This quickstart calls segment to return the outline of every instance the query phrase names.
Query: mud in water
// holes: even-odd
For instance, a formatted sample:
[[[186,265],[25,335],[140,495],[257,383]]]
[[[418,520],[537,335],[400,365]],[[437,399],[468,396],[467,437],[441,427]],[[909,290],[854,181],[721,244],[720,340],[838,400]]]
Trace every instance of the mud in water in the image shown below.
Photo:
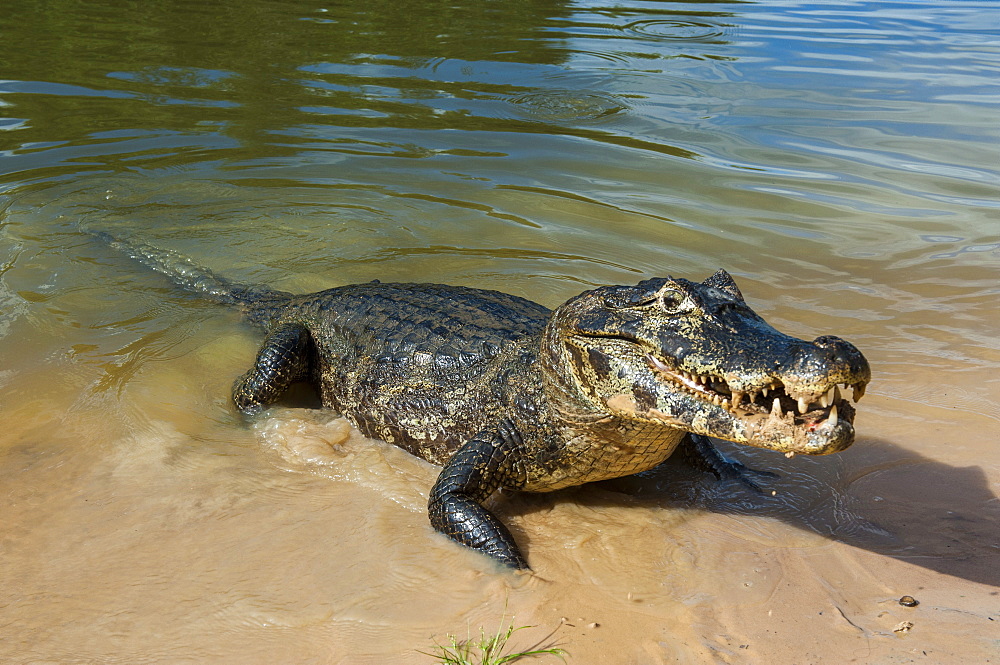
[[[435,662],[419,651],[514,621],[513,648],[558,643],[574,664],[986,663],[1000,661],[1000,237],[997,108],[997,10],[980,3],[573,3],[343,3],[325,8],[297,1],[145,4],[41,1],[14,3],[0,38],[0,423],[0,662],[19,664],[418,664]],[[874,378],[858,408],[856,444],[841,454],[812,458],[719,444],[745,464],[781,474],[758,494],[674,461],[641,475],[542,495],[500,493],[491,504],[526,552],[534,573],[510,574],[431,530],[424,506],[437,469],[383,442],[367,440],[301,390],[250,422],[230,405],[231,382],[251,364],[262,336],[226,308],[185,293],[96,240],[90,230],[108,230],[178,251],[228,277],[300,292],[363,281],[431,281],[498,289],[554,306],[587,288],[666,275],[702,280],[722,266],[733,274],[753,308],[781,330],[808,339],[835,333],[855,343],[870,359]]]

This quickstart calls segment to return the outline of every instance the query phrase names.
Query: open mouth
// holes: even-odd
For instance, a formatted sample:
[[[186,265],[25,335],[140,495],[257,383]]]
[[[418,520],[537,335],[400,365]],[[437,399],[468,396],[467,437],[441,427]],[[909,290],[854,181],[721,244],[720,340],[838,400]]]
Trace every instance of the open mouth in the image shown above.
[[[759,421],[777,419],[789,425],[804,427],[807,431],[815,431],[821,427],[834,428],[842,418],[852,424],[854,415],[854,407],[842,396],[841,387],[852,390],[852,398],[855,403],[864,395],[866,383],[830,383],[817,393],[789,393],[782,381],[777,378],[769,378],[766,383],[747,391],[734,391],[723,377],[712,375],[698,375],[669,367],[651,354],[646,354],[646,361],[658,376],[673,383],[692,396],[723,408],[739,418],[749,420],[752,425]]]

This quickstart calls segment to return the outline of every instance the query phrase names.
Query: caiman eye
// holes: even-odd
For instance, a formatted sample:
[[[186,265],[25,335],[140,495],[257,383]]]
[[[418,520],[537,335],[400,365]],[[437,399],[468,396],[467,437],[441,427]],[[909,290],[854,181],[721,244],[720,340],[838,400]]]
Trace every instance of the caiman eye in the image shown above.
[[[685,298],[682,292],[675,290],[666,290],[661,294],[660,299],[661,305],[664,311],[668,313],[675,313],[679,311],[683,303]]]

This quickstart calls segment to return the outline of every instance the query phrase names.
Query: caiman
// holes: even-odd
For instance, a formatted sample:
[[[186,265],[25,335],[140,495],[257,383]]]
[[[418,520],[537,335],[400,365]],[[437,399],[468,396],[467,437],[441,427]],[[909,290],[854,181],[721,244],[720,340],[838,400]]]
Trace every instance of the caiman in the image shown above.
[[[701,283],[670,277],[646,279],[633,286],[605,286],[583,292],[552,310],[529,300],[497,291],[426,283],[369,283],[348,285],[304,295],[230,282],[168,250],[99,234],[112,245],[184,287],[241,308],[249,321],[266,329],[266,337],[251,369],[236,380],[232,397],[238,410],[252,416],[276,401],[294,381],[313,383],[325,408],[336,410],[366,436],[387,441],[443,468],[429,495],[429,517],[434,529],[515,569],[529,567],[509,531],[483,504],[498,489],[543,492],[643,472],[660,464],[680,447],[705,470],[758,487],[748,476],[753,470],[720,454],[706,436],[791,454],[823,455],[844,450],[853,443],[855,410],[845,395],[849,387],[856,402],[871,378],[868,362],[855,346],[835,336],[822,336],[808,342],[779,332],[751,309],[731,276],[721,269]]]

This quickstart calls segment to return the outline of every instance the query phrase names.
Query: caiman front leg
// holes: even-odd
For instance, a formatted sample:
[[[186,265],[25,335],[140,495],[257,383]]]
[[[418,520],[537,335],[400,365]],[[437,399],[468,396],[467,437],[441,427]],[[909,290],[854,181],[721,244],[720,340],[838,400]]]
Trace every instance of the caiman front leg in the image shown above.
[[[311,355],[310,349],[311,339],[308,329],[303,325],[290,323],[278,326],[267,335],[257,356],[254,366],[236,381],[233,390],[233,399],[237,407],[245,414],[254,414],[278,399],[294,381],[304,378],[309,371]]]
[[[504,420],[494,429],[484,430],[462,445],[445,465],[431,491],[428,505],[431,524],[435,529],[462,544],[485,554],[505,565],[517,569],[527,569],[528,565],[507,528],[481,504],[500,487],[516,489],[524,485],[525,480],[519,453],[523,446],[520,434],[511,422]]]
[[[686,440],[682,443],[686,457],[697,467],[705,471],[709,471],[720,480],[736,479],[746,486],[755,491],[762,492],[761,487],[749,477],[750,473],[766,478],[776,478],[780,476],[772,472],[753,469],[725,456],[714,446],[709,438],[698,434],[689,433]]]

